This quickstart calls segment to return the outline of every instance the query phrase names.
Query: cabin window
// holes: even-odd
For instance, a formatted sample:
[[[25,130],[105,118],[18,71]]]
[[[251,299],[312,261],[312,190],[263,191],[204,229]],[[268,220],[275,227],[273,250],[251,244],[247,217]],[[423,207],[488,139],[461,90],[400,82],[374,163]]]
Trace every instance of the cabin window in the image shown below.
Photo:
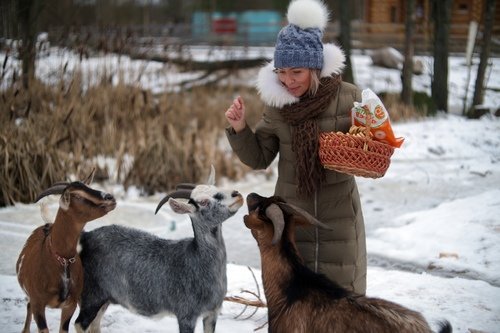
[[[469,6],[468,2],[464,1],[462,1],[458,3],[458,11],[460,14],[464,14],[468,12],[469,10]]]
[[[391,23],[397,23],[397,8],[395,6],[391,6],[390,11],[390,17]]]

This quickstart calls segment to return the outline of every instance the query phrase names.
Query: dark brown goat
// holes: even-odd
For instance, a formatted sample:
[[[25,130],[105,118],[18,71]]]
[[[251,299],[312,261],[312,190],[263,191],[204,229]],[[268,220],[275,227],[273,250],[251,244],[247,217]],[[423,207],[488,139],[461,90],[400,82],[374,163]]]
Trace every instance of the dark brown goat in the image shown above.
[[[103,216],[115,208],[116,202],[112,195],[92,189],[87,186],[92,181],[92,174],[85,182],[59,183],[41,193],[36,201],[48,195],[55,194],[61,194],[58,211],[54,223],[48,223],[34,230],[27,240],[18,258],[16,269],[19,284],[28,297],[27,312],[23,333],[29,333],[32,315],[40,333],[49,333],[45,317],[45,307],[62,308],[59,332],[67,332],[71,318],[76,308],[83,286],[83,268],[77,250],[77,245],[81,231],[86,223]]]
[[[431,329],[421,314],[394,303],[381,299],[355,295],[331,281],[324,276],[313,272],[304,265],[295,245],[295,225],[315,225],[327,228],[304,210],[286,203],[279,197],[265,198],[253,193],[246,196],[249,213],[244,219],[245,224],[251,231],[258,244],[261,256],[262,274],[263,285],[268,305],[268,316],[269,332],[278,333],[328,333],[384,333],[389,332],[430,333]],[[451,325],[447,322],[442,322],[440,333],[451,332]]]

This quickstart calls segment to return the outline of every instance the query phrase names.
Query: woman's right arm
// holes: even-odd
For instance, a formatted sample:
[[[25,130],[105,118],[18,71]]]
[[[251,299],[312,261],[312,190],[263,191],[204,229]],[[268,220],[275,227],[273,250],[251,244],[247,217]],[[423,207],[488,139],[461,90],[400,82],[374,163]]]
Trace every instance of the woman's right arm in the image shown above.
[[[226,135],[233,150],[243,163],[254,169],[264,169],[268,167],[277,155],[279,148],[279,141],[274,132],[271,122],[264,116],[257,125],[255,133],[250,129],[246,123],[245,116],[245,107],[242,98],[238,97],[233,102],[226,112],[226,118],[231,126],[226,129]]]

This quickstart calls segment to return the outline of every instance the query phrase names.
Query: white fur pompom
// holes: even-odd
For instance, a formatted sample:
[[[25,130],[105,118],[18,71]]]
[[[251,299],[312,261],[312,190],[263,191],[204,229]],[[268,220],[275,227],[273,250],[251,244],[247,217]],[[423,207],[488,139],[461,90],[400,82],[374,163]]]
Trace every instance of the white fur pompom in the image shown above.
[[[293,24],[298,26],[302,29],[311,28],[318,28],[323,31],[325,29],[329,19],[329,15],[328,10],[325,4],[320,0],[293,0],[288,7],[287,16],[288,23]]]

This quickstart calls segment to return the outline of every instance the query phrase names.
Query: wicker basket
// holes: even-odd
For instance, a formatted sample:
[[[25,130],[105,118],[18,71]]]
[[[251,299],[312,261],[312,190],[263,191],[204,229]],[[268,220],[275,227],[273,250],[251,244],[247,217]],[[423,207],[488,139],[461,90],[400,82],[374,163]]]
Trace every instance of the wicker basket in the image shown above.
[[[357,176],[372,178],[378,178],[384,176],[390,164],[390,158],[395,150],[393,146],[372,140],[369,135],[362,137],[342,133],[328,132],[320,133],[319,146],[319,155],[321,162],[325,168]]]

